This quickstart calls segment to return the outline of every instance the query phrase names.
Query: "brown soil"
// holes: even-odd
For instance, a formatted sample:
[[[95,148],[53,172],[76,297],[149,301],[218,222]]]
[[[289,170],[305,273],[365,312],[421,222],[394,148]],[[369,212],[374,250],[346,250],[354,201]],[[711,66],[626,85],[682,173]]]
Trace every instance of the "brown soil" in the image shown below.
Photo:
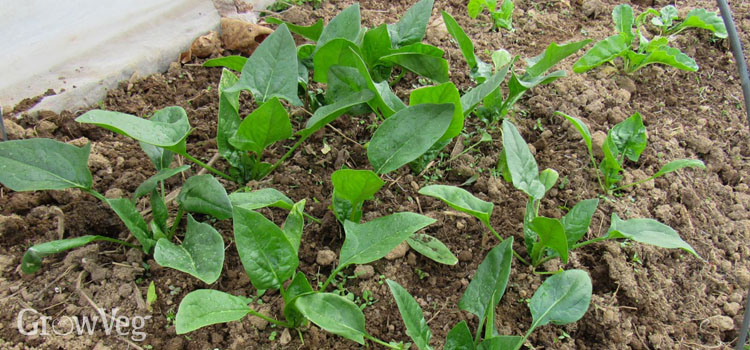
[[[599,69],[532,90],[520,101],[511,117],[529,143],[533,145],[541,168],[554,167],[566,183],[552,190],[541,206],[544,216],[562,216],[564,207],[600,194],[579,134],[553,113],[557,110],[582,118],[594,132],[605,131],[637,110],[644,116],[650,144],[638,164],[628,164],[631,180],[646,177],[668,161],[679,158],[701,158],[709,169],[676,172],[601,203],[588,237],[603,235],[613,211],[625,218],[652,217],[671,226],[704,257],[702,261],[680,251],[611,242],[588,246],[573,252],[567,268],[588,270],[594,285],[593,303],[582,320],[567,326],[544,325],[529,338],[535,349],[730,349],[735,342],[750,275],[750,231],[750,179],[744,176],[750,169],[750,148],[739,82],[727,43],[700,32],[688,32],[676,43],[701,65],[697,74],[652,65],[629,77]],[[17,268],[24,250],[30,245],[58,238],[58,207],[64,215],[64,237],[97,234],[126,239],[128,232],[111,211],[93,198],[77,191],[14,193],[0,185],[0,308],[0,349],[133,349],[124,336],[107,336],[100,329],[92,336],[24,336],[15,328],[18,313],[28,307],[50,317],[96,315],[84,294],[100,307],[130,316],[148,316],[145,341],[132,342],[143,348],[164,349],[359,349],[359,345],[311,326],[301,329],[301,337],[254,319],[208,327],[178,337],[170,320],[183,296],[197,288],[213,288],[239,295],[256,295],[234,249],[229,245],[222,278],[210,287],[186,274],[160,267],[139,251],[108,244],[96,244],[48,258],[39,273],[26,277]],[[417,195],[416,188],[432,183],[460,185],[475,172],[479,177],[465,189],[497,205],[491,222],[501,234],[522,241],[522,221],[525,198],[509,184],[492,176],[501,143],[500,130],[490,129],[494,141],[450,163],[434,167],[420,178],[403,169],[387,176],[387,185],[365,207],[365,220],[400,211],[418,211],[439,221],[425,230],[445,242],[461,260],[455,267],[442,266],[411,251],[401,258],[373,262],[375,273],[370,279],[350,279],[344,287],[359,297],[369,290],[377,301],[364,309],[369,333],[382,339],[407,341],[405,329],[383,278],[399,281],[419,301],[434,335],[431,344],[440,349],[451,326],[466,319],[473,330],[478,320],[456,308],[459,299],[494,240],[482,246],[483,228],[477,220],[457,214],[437,200]],[[451,12],[475,41],[480,57],[489,62],[485,50],[504,48],[525,58],[537,55],[551,40],[559,43],[587,38],[600,39],[612,33],[610,14],[617,1],[516,1],[515,32],[490,32],[486,13],[474,21],[466,16],[464,0],[437,1],[425,41],[445,49],[452,68],[452,79],[461,89],[470,86],[466,64],[441,23],[439,10]],[[324,223],[307,225],[300,254],[300,268],[314,285],[329,274],[331,266],[318,266],[315,255],[321,250],[339,251],[343,233],[329,210],[332,172],[341,167],[368,168],[364,150],[347,139],[363,142],[371,137],[371,115],[362,121],[343,118],[332,124],[348,138],[328,128],[320,132],[270,177],[251,186],[277,188],[294,200],[308,198],[308,210]],[[175,65],[167,72],[124,84],[110,92],[99,108],[143,115],[172,104],[184,107],[196,129],[188,139],[189,152],[206,161],[214,154],[218,99],[216,91],[220,70],[191,65]],[[93,142],[91,164],[95,190],[113,195],[130,195],[139,183],[155,172],[135,142],[99,128],[76,123],[73,119],[84,111],[31,115],[8,127],[12,138],[49,137],[64,141]],[[544,279],[515,262],[507,292],[497,309],[496,324],[501,334],[523,334],[532,320],[525,302]],[[363,23],[368,26],[395,21],[413,1],[367,1],[362,2]],[[352,2],[326,0],[320,9],[296,7],[283,13],[284,20],[309,25],[319,18],[329,19]],[[750,47],[750,2],[735,2],[732,7],[745,47]],[[263,294],[259,310],[279,318],[282,302],[278,293]],[[159,297],[151,312],[142,301],[153,280]],[[680,8],[713,8],[716,3],[706,0],[680,1]],[[228,242],[232,242],[231,222],[215,223]],[[469,135],[483,124],[473,117],[467,121]],[[268,160],[278,158],[285,149],[279,146],[267,153]],[[406,79],[397,90],[402,96],[416,79]],[[166,183],[169,190],[179,186],[183,180],[176,178]],[[269,210],[264,213],[279,221],[283,213]],[[573,57],[560,65],[570,73]],[[324,142],[331,147],[331,152],[321,152]]]

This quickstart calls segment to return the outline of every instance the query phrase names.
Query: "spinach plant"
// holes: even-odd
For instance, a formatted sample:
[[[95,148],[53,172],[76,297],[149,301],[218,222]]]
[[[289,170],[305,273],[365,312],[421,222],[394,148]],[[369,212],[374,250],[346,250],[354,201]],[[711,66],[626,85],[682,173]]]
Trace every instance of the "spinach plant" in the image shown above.
[[[475,18],[486,8],[489,12],[493,22],[492,27],[493,29],[502,28],[513,31],[512,20],[514,5],[513,0],[503,0],[498,10],[497,7],[497,0],[470,0],[467,6],[468,13],[471,18]]]
[[[616,6],[612,13],[613,21],[618,33],[598,42],[574,64],[573,70],[578,73],[585,72],[619,57],[623,58],[623,71],[629,75],[650,64],[662,64],[688,71],[697,71],[698,65],[693,59],[678,49],[669,46],[671,35],[688,28],[702,28],[712,31],[716,36],[721,38],[726,37],[726,30],[721,19],[714,13],[701,9],[697,9],[690,12],[685,20],[681,22],[674,22],[677,17],[676,8],[668,6],[662,9],[661,13],[649,8],[635,18],[632,6],[625,4]],[[650,15],[658,16],[651,20],[662,32],[662,36],[658,35],[651,38],[646,37],[646,31],[643,27],[646,19]]]
[[[598,169],[597,178],[603,191],[609,194],[630,187],[638,185],[664,175],[687,167],[705,169],[704,163],[696,159],[681,159],[672,161],[662,166],[656,173],[645,179],[638,180],[632,183],[618,186],[623,177],[621,173],[625,171],[623,167],[626,159],[636,163],[647,145],[647,133],[640,114],[636,112],[632,116],[612,127],[602,145],[602,151],[605,157],[598,165],[594,156],[591,132],[583,121],[577,118],[558,111],[556,114],[564,117],[578,130],[585,142],[593,168]]]

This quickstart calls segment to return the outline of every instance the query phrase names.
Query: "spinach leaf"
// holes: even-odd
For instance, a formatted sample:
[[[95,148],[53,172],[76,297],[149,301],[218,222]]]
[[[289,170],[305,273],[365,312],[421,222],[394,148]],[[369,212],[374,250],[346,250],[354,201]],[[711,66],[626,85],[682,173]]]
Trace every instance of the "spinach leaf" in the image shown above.
[[[181,245],[177,246],[165,238],[159,239],[154,250],[154,258],[159,265],[172,268],[189,274],[208,284],[214,283],[220,276],[224,261],[224,243],[222,237],[214,228],[207,224],[198,222],[189,214],[187,220],[187,228],[185,236]]]

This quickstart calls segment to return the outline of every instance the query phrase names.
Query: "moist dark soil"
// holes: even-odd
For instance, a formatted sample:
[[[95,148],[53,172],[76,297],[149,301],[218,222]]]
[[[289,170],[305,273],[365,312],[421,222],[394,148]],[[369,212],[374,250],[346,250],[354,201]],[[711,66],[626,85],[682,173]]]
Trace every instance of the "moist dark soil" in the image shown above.
[[[701,69],[696,74],[653,65],[627,77],[609,66],[570,76],[529,91],[509,116],[532,147],[541,168],[556,168],[562,180],[542,203],[542,215],[558,217],[580,200],[599,197],[601,193],[580,137],[572,126],[553,114],[558,110],[583,119],[594,134],[604,132],[636,111],[642,113],[650,142],[639,163],[627,163],[628,181],[647,177],[668,161],[680,158],[702,158],[707,170],[682,170],[602,200],[587,237],[604,235],[612,212],[624,218],[651,217],[673,227],[702,256],[702,260],[680,251],[620,242],[598,243],[573,252],[567,265],[547,263],[545,270],[580,268],[591,274],[594,294],[589,310],[579,322],[564,326],[546,325],[534,332],[527,343],[537,349],[731,349],[735,343],[750,275],[750,210],[750,149],[739,81],[727,43],[698,30],[681,34],[675,44],[697,61]],[[246,296],[256,295],[233,246],[231,221],[214,223],[227,242],[225,267],[218,282],[209,286],[184,273],[161,267],[139,251],[107,243],[95,244],[47,258],[40,272],[24,276],[17,267],[27,246],[59,238],[95,234],[128,239],[127,229],[109,209],[92,197],[75,190],[15,193],[0,185],[0,309],[0,349],[360,349],[358,344],[307,325],[298,332],[280,329],[254,317],[206,328],[178,337],[172,322],[181,298],[194,289],[211,288]],[[399,282],[417,299],[433,332],[432,346],[442,348],[446,334],[457,323],[465,319],[474,330],[477,318],[458,309],[458,302],[481,260],[497,241],[474,218],[452,211],[443,202],[417,194],[418,188],[435,183],[457,185],[496,205],[491,224],[505,237],[515,237],[517,251],[522,251],[522,222],[526,198],[494,171],[502,144],[498,127],[487,128],[494,140],[450,162],[450,153],[476,141],[484,123],[469,117],[465,134],[446,147],[444,159],[419,176],[404,168],[385,176],[386,186],[364,207],[365,220],[401,211],[415,211],[439,220],[425,231],[445,242],[461,261],[455,266],[440,265],[409,250],[371,264],[376,273],[349,279],[340,287],[364,304],[368,333],[385,340],[408,341],[396,306],[384,282],[386,278]],[[467,17],[464,0],[437,0],[425,42],[444,48],[452,70],[452,81],[464,90],[472,86],[465,61],[442,24],[441,9],[453,14],[474,41],[481,59],[489,62],[489,52],[502,48],[526,58],[539,54],[549,43],[603,38],[613,33],[610,14],[617,1],[582,0],[515,1],[514,31],[491,32],[487,13],[474,20]],[[362,144],[371,138],[374,115],[354,118],[344,117],[316,134],[266,180],[247,184],[253,188],[274,187],[296,200],[308,199],[308,211],[323,222],[306,226],[300,253],[300,269],[314,285],[325,279],[333,266],[316,262],[320,251],[339,252],[344,234],[330,210],[332,172],[343,167],[362,169],[370,167]],[[121,84],[96,107],[145,116],[157,109],[177,104],[185,109],[195,130],[188,139],[188,152],[207,162],[216,152],[219,69],[174,63],[168,72]],[[156,172],[135,142],[97,127],[75,123],[84,110],[56,114],[43,112],[5,121],[12,138],[48,137],[78,145],[92,142],[91,168],[95,189],[111,197],[130,196],[139,183]],[[107,335],[101,328],[91,336],[24,336],[16,327],[19,311],[31,308],[48,317],[96,315],[92,303],[109,311],[117,307],[121,316],[147,316],[144,341],[132,335]],[[545,278],[515,261],[508,288],[496,311],[495,321],[500,334],[522,335],[532,321],[526,302]],[[361,1],[364,26],[395,22],[413,0],[383,1]],[[299,5],[279,14],[284,20],[310,25],[320,18],[328,20],[353,2],[328,0],[318,9]],[[731,6],[745,47],[750,47],[750,2],[734,1]],[[255,306],[261,312],[281,318],[282,298],[269,290]],[[395,90],[402,98],[421,81],[408,74]],[[678,1],[681,11],[696,7],[715,8],[713,0]],[[144,301],[149,283],[155,283],[158,298],[150,312]],[[294,141],[289,140],[266,152],[267,159],[278,159]],[[668,1],[633,1],[637,12],[645,5],[664,6]],[[268,209],[262,212],[280,224],[285,213]],[[252,103],[249,93],[242,98],[242,114],[249,114]],[[168,191],[178,188],[184,179],[176,177],[166,183]],[[576,55],[560,64],[569,74]],[[41,315],[27,315],[27,327]],[[306,117],[293,118],[298,129]],[[195,165],[185,176],[200,170]],[[227,168],[221,159],[215,166]],[[229,191],[239,188],[225,183]]]

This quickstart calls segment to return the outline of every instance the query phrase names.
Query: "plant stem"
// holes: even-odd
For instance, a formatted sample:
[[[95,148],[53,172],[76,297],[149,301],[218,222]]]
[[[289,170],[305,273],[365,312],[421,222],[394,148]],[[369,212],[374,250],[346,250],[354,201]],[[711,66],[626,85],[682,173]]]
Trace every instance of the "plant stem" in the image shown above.
[[[180,155],[182,155],[189,160],[197,164],[207,170],[223,178],[233,182],[237,182],[232,177],[224,173],[197,159],[186,153],[182,154]]]
[[[88,193],[105,203],[108,204],[108,199],[103,195],[100,193],[92,189],[81,189],[84,191]]]
[[[595,243],[609,239],[609,237],[605,236],[601,237],[599,237],[573,245],[569,250],[571,250],[585,246],[589,244]]]
[[[250,308],[248,312],[252,315],[260,318],[276,325],[287,328],[293,328],[295,327],[291,324],[285,322],[279,321],[267,316],[260,313]]]
[[[531,265],[514,250],[512,250],[514,257],[519,260],[519,261],[525,265]],[[487,223],[485,223],[485,224],[498,239],[502,242],[503,240],[493,227],[491,226]]]
[[[321,220],[316,218],[309,214],[303,212],[303,215],[309,219],[310,220],[316,223],[321,224],[322,224]]]
[[[395,346],[385,342],[366,333],[362,336],[367,339],[373,342],[386,347],[390,349],[403,349],[403,347],[399,346]]]
[[[556,257],[557,256],[547,256],[542,259],[536,262],[537,263],[532,266],[535,267],[536,267],[543,264],[544,263]]]
[[[400,74],[394,78],[394,80],[390,82],[389,86],[393,86],[396,84],[405,76],[406,72],[406,70],[404,69],[402,69]]]
[[[320,292],[324,292],[327,287],[333,280],[338,273],[342,270],[344,266],[343,265],[339,265],[329,276],[325,282],[319,290]]]
[[[172,226],[169,231],[167,237],[170,241],[171,240],[181,220],[184,215],[184,209],[182,205],[180,205],[178,211],[176,218]]]
[[[643,179],[639,181],[624,185],[618,187],[612,190],[612,192],[618,191],[626,188],[636,186],[646,182],[652,180],[656,178],[656,176],[652,176],[645,179]]]
[[[483,142],[481,140],[473,144],[461,152],[457,155],[449,159],[448,162],[452,162],[453,161],[462,155],[470,151],[477,146]]]
[[[289,151],[285,154],[274,164],[269,168],[263,176],[264,177],[271,173],[272,172],[295,151],[310,135],[308,134],[309,135],[302,136],[292,147]]]

